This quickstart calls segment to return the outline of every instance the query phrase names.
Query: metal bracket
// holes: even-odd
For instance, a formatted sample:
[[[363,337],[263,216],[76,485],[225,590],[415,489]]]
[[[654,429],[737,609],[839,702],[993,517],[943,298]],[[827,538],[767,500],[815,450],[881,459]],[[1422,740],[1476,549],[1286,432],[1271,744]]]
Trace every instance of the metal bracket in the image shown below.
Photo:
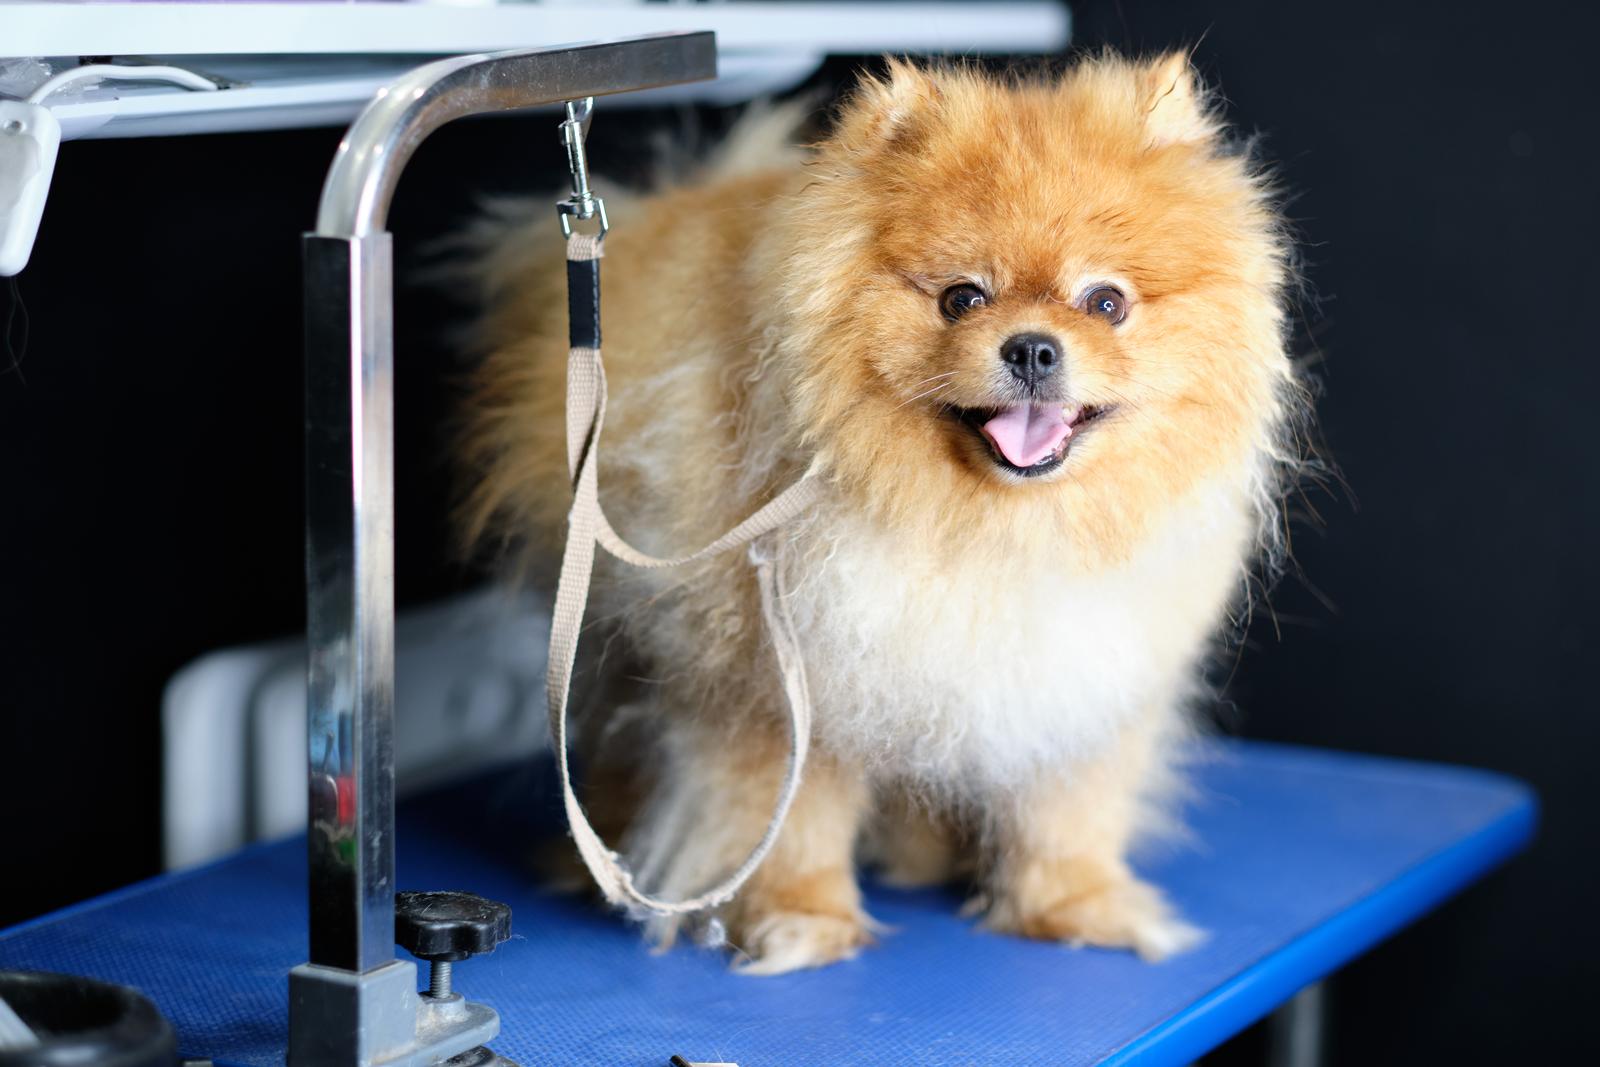
[[[704,32],[664,34],[597,44],[463,56],[424,65],[379,92],[343,138],[324,184],[315,232],[304,237],[305,276],[307,527],[310,962],[291,976],[290,1061],[295,1067],[409,1065],[442,1061],[467,1046],[426,1030],[430,1012],[416,992],[415,966],[394,960],[393,515],[393,310],[391,237],[384,229],[393,191],[412,152],[433,130],[457,118],[712,78],[717,73],[714,35]],[[392,1053],[408,1010],[414,1039],[402,1060]],[[489,1014],[475,1043],[498,1031],[494,1010],[466,1004]]]
[[[362,974],[310,964],[302,965],[289,972],[291,1027],[288,1062],[294,1064],[369,1064],[375,1067],[427,1067],[485,1043],[499,1033],[498,1013],[485,1005],[466,1002],[458,995],[436,1001],[417,995],[417,966],[410,961],[392,960],[387,965]]]
[[[599,235],[603,238],[610,229],[603,199],[593,194],[590,188],[585,143],[592,120],[594,104],[592,96],[579,101],[567,101],[566,106],[566,119],[560,125],[560,136],[567,153],[573,192],[571,197],[557,204],[563,238],[571,235],[571,222],[576,219],[589,219],[597,216],[599,221]]]

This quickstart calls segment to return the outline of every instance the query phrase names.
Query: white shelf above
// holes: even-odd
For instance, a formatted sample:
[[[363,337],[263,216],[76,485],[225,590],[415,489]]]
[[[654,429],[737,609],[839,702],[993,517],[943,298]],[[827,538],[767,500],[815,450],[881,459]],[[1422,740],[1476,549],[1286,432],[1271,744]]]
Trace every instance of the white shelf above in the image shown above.
[[[1065,6],[1054,2],[966,3],[884,3],[880,2],[663,4],[597,0],[591,3],[522,3],[478,4],[365,2],[347,3],[0,3],[0,49],[12,56],[283,54],[448,54],[565,43],[683,29],[714,29],[722,49],[764,51],[801,48],[814,53],[905,52],[1030,52],[1054,50],[1066,42],[1069,21]]]
[[[49,107],[63,129],[63,140],[171,135],[344,125],[382,88],[432,55],[372,57],[163,56],[153,58],[230,79],[239,85],[215,92],[195,92],[163,85],[124,83],[99,86],[78,94],[52,97]],[[726,54],[719,57],[719,78],[713,83],[684,85],[628,94],[629,105],[689,101],[733,103],[793,87],[815,70],[822,56],[803,53],[778,53],[766,56]]]
[[[639,102],[693,101],[732,103],[790,88],[811,74],[827,53],[1033,53],[1058,51],[1070,37],[1070,16],[1065,6],[1050,0],[972,5],[952,2],[714,3],[571,2],[463,4],[427,2],[146,3],[108,2],[8,3],[0,0],[0,58],[51,60],[53,69],[82,56],[149,57],[233,80],[236,86],[219,92],[194,92],[160,85],[111,84],[60,95],[49,102],[66,139],[182,134],[343,124],[382,86],[418,63],[443,55],[562,44],[683,29],[710,29],[718,34],[720,75],[717,81],[639,94]],[[32,87],[0,84],[0,92],[18,93]]]

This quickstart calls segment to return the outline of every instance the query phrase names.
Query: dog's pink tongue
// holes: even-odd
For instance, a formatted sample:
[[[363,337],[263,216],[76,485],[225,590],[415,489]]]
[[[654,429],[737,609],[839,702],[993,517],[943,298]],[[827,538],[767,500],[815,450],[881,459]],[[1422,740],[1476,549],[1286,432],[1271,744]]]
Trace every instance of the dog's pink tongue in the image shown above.
[[[999,413],[983,425],[982,431],[1012,465],[1023,468],[1032,466],[1053,453],[1063,440],[1070,436],[1071,430],[1066,421],[1062,404],[1042,405],[1018,404]]]

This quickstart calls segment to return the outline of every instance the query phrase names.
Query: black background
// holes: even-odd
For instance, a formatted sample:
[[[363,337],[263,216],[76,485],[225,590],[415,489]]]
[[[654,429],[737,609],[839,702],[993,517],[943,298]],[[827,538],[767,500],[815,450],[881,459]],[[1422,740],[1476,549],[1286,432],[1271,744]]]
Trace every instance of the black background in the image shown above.
[[[1303,309],[1300,351],[1317,358],[1324,437],[1352,490],[1310,496],[1325,522],[1296,527],[1296,557],[1306,580],[1286,579],[1255,626],[1219,717],[1245,735],[1491,767],[1532,781],[1546,805],[1541,835],[1530,852],[1339,976],[1331,987],[1333,1063],[1600,1062],[1600,1038],[1587,1015],[1596,993],[1594,760],[1600,740],[1590,679],[1600,454],[1591,413],[1600,383],[1590,294],[1596,286],[1595,16],[1587,6],[1212,3],[1075,4],[1077,46],[1146,49],[1199,42],[1195,59],[1241,129],[1260,132],[1289,189],[1315,298]],[[31,329],[19,366],[0,348],[0,804],[5,813],[0,925],[154,873],[159,863],[159,699],[164,680],[200,652],[301,628],[299,233],[309,226],[335,130],[65,144],[34,261],[19,282]],[[440,293],[402,277],[399,304],[399,589],[402,605],[424,601],[478,580],[450,554],[445,422],[458,366],[442,333],[460,314]],[[407,173],[392,218],[402,267],[468,216],[474,193],[555,188],[560,165],[548,118],[461,123],[430,140]],[[690,148],[708,141],[727,115],[687,110],[629,114],[612,102],[595,125],[592,155],[615,174],[653,129]],[[830,60],[813,85],[838,86],[860,61]],[[1250,1036],[1219,1058],[1242,1059]]]

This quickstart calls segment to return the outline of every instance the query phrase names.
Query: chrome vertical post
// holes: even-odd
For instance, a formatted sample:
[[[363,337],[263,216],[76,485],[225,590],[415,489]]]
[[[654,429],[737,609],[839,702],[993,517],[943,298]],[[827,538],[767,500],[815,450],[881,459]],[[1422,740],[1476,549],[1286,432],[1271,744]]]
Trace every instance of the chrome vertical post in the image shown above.
[[[393,383],[392,240],[386,232],[359,237],[308,236],[304,245],[306,369],[306,563],[309,657],[308,670],[310,963],[364,973],[394,957],[393,522]]]

